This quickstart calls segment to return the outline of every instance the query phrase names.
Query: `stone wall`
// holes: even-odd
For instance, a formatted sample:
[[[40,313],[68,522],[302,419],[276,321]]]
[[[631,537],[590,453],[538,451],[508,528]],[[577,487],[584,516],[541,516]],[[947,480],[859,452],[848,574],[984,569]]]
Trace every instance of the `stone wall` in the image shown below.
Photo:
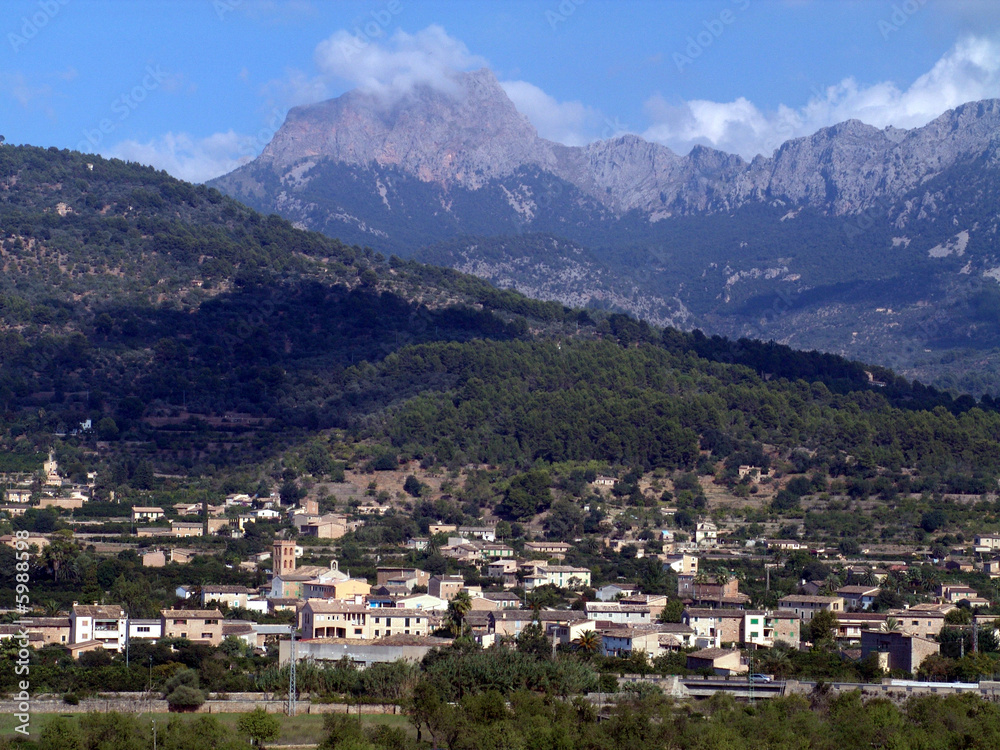
[[[30,700],[30,713],[44,714],[101,712],[140,713],[169,713],[169,707],[166,701],[158,698],[150,699],[143,693],[121,693],[101,695],[93,698],[81,699],[78,705],[69,705],[60,696],[40,695]],[[277,700],[270,694],[241,693],[228,695],[225,699],[210,699],[198,709],[198,713],[244,713],[261,707],[269,713],[284,713],[287,708],[287,699]],[[401,709],[396,705],[366,704],[361,706],[335,703],[312,704],[307,697],[301,697],[297,703],[297,714],[351,713],[356,714],[390,714],[401,713]],[[13,714],[19,711],[17,702],[3,699],[0,703],[0,713]]]

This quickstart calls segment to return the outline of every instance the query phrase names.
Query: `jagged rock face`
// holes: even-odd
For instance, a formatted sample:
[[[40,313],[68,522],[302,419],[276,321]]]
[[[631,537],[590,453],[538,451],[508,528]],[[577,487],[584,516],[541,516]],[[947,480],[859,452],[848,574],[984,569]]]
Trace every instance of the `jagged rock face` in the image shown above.
[[[492,73],[485,69],[456,75],[448,89],[421,87],[390,101],[358,90],[319,104],[295,108],[250,171],[246,167],[216,182],[222,189],[268,198],[259,176],[263,167],[293,192],[317,159],[332,159],[352,166],[396,168],[424,182],[476,190],[525,166],[534,166],[565,180],[619,214],[638,209],[654,221],[677,215],[731,210],[751,202],[778,200],[793,205],[809,205],[834,214],[850,214],[885,206],[958,161],[995,151],[1000,127],[1000,99],[968,104],[946,113],[924,127],[908,131],[892,128],[880,130],[853,119],[785,143],[770,157],[758,157],[748,164],[741,157],[698,146],[685,156],[630,134],[580,147],[568,147],[541,139],[526,117],[518,112]]]
[[[260,157],[280,171],[306,158],[330,157],[351,165],[395,166],[425,181],[475,188],[490,180],[508,175],[524,164],[537,164],[551,167],[555,161],[550,144],[542,140],[525,116],[517,111],[490,71],[484,70],[456,77],[453,89],[441,91],[423,87],[392,101],[357,91],[320,104],[295,108]]]
[[[892,128],[881,130],[854,120],[823,129],[811,136],[786,142],[771,159],[756,158],[751,166],[741,198],[765,195],[795,203],[826,207],[835,214],[856,213],[877,205],[886,205],[958,161],[977,157],[988,150],[1000,131],[1000,99],[963,105],[946,113],[924,127],[908,131]]]

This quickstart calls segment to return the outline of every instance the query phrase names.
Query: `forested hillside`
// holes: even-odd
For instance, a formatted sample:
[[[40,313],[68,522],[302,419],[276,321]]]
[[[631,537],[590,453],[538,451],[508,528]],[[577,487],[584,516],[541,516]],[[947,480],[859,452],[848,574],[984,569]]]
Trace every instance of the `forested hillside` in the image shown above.
[[[162,471],[184,474],[245,469],[320,430],[338,428],[402,454],[450,464],[483,463],[523,469],[539,462],[595,460],[641,468],[691,469],[707,450],[716,458],[764,444],[789,452],[802,448],[824,460],[853,462],[871,473],[918,469],[935,489],[991,481],[999,471],[1000,420],[992,399],[955,398],[877,369],[825,354],[796,352],[781,346],[662,330],[621,315],[579,311],[495,289],[477,278],[377,254],[294,228],[282,219],[261,216],[210,189],[188,185],[146,168],[67,152],[0,146],[4,278],[0,279],[0,404],[4,417],[3,446],[13,456],[32,456],[88,418],[94,429],[74,440],[103,446],[99,461],[124,451]]]

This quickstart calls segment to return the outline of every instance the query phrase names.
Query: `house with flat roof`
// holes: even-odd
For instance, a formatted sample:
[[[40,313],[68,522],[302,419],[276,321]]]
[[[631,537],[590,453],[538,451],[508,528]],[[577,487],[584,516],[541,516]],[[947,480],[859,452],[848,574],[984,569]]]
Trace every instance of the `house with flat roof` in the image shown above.
[[[551,541],[534,541],[524,543],[525,554],[542,555],[546,555],[552,557],[557,557],[564,556],[572,547],[570,543]]]
[[[643,605],[628,605],[617,602],[586,602],[585,609],[588,618],[592,619],[602,627],[641,625],[649,624],[655,621],[650,607]]]
[[[761,647],[773,647],[775,643],[781,641],[798,649],[801,638],[801,619],[795,612],[788,610],[771,611],[767,610],[744,610],[744,615],[741,634],[741,642],[746,645],[751,645]]]
[[[857,612],[845,612],[838,615],[837,640],[849,643],[859,643],[862,633],[867,630],[881,630],[885,628],[887,617],[887,613]]]
[[[698,547],[713,547],[717,546],[718,540],[718,530],[716,525],[711,522],[697,522],[695,530],[695,542]]]
[[[118,605],[81,605],[74,603],[70,613],[70,644],[78,644],[96,641],[106,650],[118,652],[124,650],[127,632],[126,625],[127,618],[124,609]]]
[[[682,615],[682,622],[693,629],[696,637],[715,644],[738,643],[742,641],[742,630],[745,610],[734,609],[686,608]]]

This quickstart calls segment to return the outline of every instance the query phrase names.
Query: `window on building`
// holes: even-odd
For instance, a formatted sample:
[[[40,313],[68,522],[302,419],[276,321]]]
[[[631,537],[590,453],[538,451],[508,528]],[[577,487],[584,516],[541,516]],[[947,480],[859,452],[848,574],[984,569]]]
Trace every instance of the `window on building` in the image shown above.
[[[214,635],[210,632],[202,632],[201,634],[201,638],[204,639],[211,639]]]
[[[363,631],[362,628],[355,628],[354,630],[354,634],[357,635],[361,635]]]

